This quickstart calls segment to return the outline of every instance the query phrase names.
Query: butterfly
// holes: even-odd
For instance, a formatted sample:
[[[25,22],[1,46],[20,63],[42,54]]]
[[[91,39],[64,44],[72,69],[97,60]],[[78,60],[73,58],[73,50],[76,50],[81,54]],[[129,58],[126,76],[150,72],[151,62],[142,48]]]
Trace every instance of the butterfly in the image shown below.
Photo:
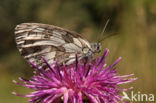
[[[81,60],[88,58],[92,58],[93,57],[95,53],[99,53],[101,50],[101,43],[90,43],[84,38],[79,34],[75,32],[67,30],[57,26],[45,24],[37,23],[24,23],[17,25],[15,29],[15,38],[17,46],[21,54],[28,62],[32,62],[37,65],[41,68],[45,66],[45,64],[42,58],[43,57],[47,60],[49,64],[54,64],[57,59],[59,65],[63,64],[68,65],[72,64],[75,60],[75,54],[79,55],[78,56],[78,59]]]

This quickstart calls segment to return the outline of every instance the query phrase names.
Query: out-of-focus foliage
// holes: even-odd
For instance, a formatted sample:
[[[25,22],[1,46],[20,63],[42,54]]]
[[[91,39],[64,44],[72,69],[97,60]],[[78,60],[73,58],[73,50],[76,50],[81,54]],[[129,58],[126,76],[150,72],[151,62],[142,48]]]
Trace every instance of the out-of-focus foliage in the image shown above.
[[[25,22],[35,22],[51,24],[66,28],[80,33],[86,38],[90,41],[96,42],[102,35],[100,34],[107,20],[110,19],[110,22],[106,29],[106,34],[108,35],[112,33],[119,34],[115,36],[110,38],[105,39],[103,43],[103,51],[106,47],[110,49],[110,56],[108,60],[110,64],[116,57],[122,56],[123,59],[118,66],[120,73],[123,74],[135,73],[135,75],[139,78],[136,82],[132,84],[136,91],[140,91],[144,93],[156,93],[156,82],[155,78],[156,68],[156,29],[156,0],[0,0],[0,92],[0,103],[22,103],[26,103],[25,99],[12,95],[11,92],[16,91],[22,93],[28,90],[21,88],[17,88],[17,86],[12,83],[12,80],[20,76],[28,78],[32,75],[32,71],[28,64],[24,60],[20,55],[16,47],[14,40],[14,29],[17,24]]]

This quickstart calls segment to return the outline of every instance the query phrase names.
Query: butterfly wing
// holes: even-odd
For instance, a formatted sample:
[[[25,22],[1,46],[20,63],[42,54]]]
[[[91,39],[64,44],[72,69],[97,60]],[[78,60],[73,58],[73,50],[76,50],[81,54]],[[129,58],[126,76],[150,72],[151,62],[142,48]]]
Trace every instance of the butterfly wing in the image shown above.
[[[78,55],[78,58],[81,59],[86,55],[83,50],[84,48],[91,49],[91,47],[88,41],[81,37],[78,33],[72,32],[62,28],[55,26],[46,24],[34,23],[23,23],[21,24],[16,26],[15,31],[15,38],[17,46],[21,54],[27,61],[32,62],[41,67],[42,67],[45,65],[43,61],[42,56],[46,58],[48,62],[48,63],[53,64],[57,58],[58,62],[59,60],[59,64],[66,63],[64,64],[68,65],[75,61],[75,53],[79,54]]]

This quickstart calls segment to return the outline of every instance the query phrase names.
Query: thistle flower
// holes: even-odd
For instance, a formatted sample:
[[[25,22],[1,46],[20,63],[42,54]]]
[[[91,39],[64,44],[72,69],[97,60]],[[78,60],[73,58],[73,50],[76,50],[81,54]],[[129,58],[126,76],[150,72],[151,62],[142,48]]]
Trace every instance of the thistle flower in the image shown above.
[[[129,78],[134,75],[133,74],[121,76],[117,74],[117,69],[113,67],[119,62],[121,58],[119,58],[111,65],[106,66],[106,57],[108,54],[109,50],[107,49],[102,57],[97,59],[92,62],[88,62],[84,64],[80,63],[76,56],[76,63],[70,66],[59,66],[57,60],[56,62],[54,67],[53,67],[43,58],[46,64],[49,68],[49,70],[40,69],[35,64],[31,63],[34,68],[36,68],[39,73],[34,75],[30,80],[22,79],[24,78],[20,78],[18,79],[24,83],[20,83],[16,81],[13,81],[17,84],[35,90],[35,91],[25,95],[20,95],[14,92],[12,93],[18,96],[22,96],[30,98],[30,103],[60,103],[58,102],[70,103],[120,103],[122,100],[122,96],[119,94],[132,88],[123,89],[118,86],[118,85],[132,82],[137,79],[135,78]]]

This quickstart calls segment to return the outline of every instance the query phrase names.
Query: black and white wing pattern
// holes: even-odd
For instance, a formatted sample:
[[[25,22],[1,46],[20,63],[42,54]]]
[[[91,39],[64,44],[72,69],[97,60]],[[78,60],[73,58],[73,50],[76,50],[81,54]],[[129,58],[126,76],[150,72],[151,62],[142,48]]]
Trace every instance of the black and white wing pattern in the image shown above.
[[[42,56],[45,57],[48,62],[48,63],[53,64],[57,58],[59,64],[66,63],[64,64],[68,65],[75,61],[75,53],[79,54],[78,55],[78,58],[81,59],[88,55],[91,48],[91,46],[88,41],[83,38],[77,33],[55,26],[46,24],[34,23],[23,23],[21,24],[16,26],[15,31],[15,38],[17,46],[22,56],[29,62],[29,61],[34,63],[39,66],[42,67],[45,65],[43,61]]]

